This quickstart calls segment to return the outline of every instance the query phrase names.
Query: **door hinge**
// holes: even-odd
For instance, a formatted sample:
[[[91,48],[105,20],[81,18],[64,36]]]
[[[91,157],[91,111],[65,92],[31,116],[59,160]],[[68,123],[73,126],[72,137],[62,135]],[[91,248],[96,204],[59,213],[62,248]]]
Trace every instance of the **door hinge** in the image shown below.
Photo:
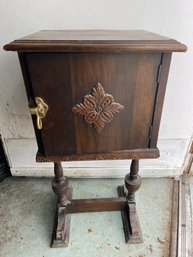
[[[162,64],[160,64],[158,68],[157,78],[156,82],[157,82],[158,85],[160,81],[161,72]]]
[[[151,140],[152,136],[153,126],[151,125],[149,129],[149,140]]]

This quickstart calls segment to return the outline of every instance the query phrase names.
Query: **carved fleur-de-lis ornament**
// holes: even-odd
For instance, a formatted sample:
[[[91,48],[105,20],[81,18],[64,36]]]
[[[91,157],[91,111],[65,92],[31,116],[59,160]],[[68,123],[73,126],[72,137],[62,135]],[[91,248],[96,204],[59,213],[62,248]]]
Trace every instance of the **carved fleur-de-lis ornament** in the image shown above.
[[[83,102],[73,107],[72,110],[73,112],[78,114],[84,117],[84,119],[88,124],[92,124],[95,129],[98,133],[101,132],[104,127],[105,123],[108,123],[112,121],[114,114],[118,113],[124,109],[124,107],[120,104],[114,101],[114,99],[112,95],[108,94],[105,93],[104,89],[99,82],[92,90],[92,94],[84,96]]]

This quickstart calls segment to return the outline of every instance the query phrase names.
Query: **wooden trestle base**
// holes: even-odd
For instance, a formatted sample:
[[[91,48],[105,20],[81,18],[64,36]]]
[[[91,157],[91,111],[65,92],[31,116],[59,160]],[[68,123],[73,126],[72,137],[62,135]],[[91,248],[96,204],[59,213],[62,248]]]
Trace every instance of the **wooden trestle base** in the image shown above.
[[[141,180],[139,176],[133,174],[138,172],[138,161],[133,160],[131,166],[131,171],[129,175],[125,177],[125,185],[117,188],[119,197],[113,198],[82,199],[72,199],[72,188],[69,186],[67,177],[64,177],[63,174],[61,163],[55,163],[55,177],[52,183],[53,190],[57,194],[59,198],[56,211],[55,223],[54,227],[52,241],[50,246],[56,248],[59,247],[64,247],[68,246],[69,241],[70,227],[70,217],[72,213],[91,212],[118,211],[121,211],[126,243],[134,244],[143,242],[142,234],[138,217],[136,207],[136,203],[134,197],[134,193],[139,187],[141,183]],[[129,187],[130,191],[127,191]],[[135,178],[131,177],[135,176]]]

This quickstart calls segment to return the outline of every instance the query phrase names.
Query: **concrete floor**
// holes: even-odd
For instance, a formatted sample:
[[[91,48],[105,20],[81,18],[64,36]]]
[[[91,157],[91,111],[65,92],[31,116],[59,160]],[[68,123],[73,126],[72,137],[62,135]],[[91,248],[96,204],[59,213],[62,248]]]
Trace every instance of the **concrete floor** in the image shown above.
[[[190,178],[189,182],[190,188],[190,192],[191,206],[193,207],[193,174]],[[192,223],[193,221],[193,208],[192,209]],[[193,240],[193,236],[192,234],[192,238]]]
[[[0,184],[0,257],[70,257],[148,257],[169,257],[170,230],[172,201],[172,186],[173,184],[171,179],[144,179],[141,187],[137,195],[137,206],[145,243],[136,245],[129,245],[125,244],[120,212],[86,213],[82,214],[72,214],[71,225],[70,242],[68,248],[49,249],[53,225],[56,202],[56,198],[50,187],[50,179],[40,178],[21,178],[9,177]],[[112,197],[117,196],[116,187],[124,182],[122,179],[74,179],[69,182],[74,187],[73,198]]]

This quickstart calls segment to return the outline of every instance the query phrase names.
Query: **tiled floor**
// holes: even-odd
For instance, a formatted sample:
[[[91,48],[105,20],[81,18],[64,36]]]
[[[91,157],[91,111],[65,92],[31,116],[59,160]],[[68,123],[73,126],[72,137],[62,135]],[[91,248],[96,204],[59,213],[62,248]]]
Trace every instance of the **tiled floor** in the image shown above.
[[[137,195],[137,206],[145,243],[137,245],[129,245],[125,244],[120,212],[87,213],[81,214],[72,214],[71,225],[70,242],[68,248],[51,249],[49,247],[52,231],[56,202],[56,198],[51,189],[50,183],[50,179],[41,178],[19,178],[11,177],[4,180],[0,185],[0,256],[3,257],[73,257],[155,257],[169,257],[170,229],[172,202],[172,186],[173,184],[171,179],[144,179],[141,187]],[[124,182],[120,179],[82,179],[76,180],[74,179],[69,181],[73,188],[73,198],[110,197],[117,196],[116,187]]]

